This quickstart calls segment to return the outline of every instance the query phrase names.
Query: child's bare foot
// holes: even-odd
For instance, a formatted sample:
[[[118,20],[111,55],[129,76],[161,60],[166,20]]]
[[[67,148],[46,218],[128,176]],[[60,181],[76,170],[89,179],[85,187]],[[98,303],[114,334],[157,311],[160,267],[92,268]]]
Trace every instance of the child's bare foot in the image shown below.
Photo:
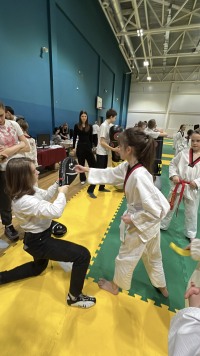
[[[169,294],[167,288],[165,287],[161,287],[157,288],[161,293],[164,297],[168,298]]]
[[[103,289],[115,295],[117,295],[119,293],[119,289],[117,285],[116,285],[111,281],[107,281],[106,279],[100,278],[98,282],[98,284],[99,288]]]

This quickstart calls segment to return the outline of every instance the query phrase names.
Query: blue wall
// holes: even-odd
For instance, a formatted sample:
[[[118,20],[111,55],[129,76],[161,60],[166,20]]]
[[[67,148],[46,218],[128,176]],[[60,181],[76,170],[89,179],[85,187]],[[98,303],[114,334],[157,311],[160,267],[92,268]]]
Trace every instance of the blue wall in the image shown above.
[[[130,76],[123,74],[129,71],[112,32],[97,0],[36,0],[32,1],[22,0],[15,1],[11,0],[1,0],[1,12],[0,31],[1,57],[0,76],[1,80],[0,93],[0,100],[14,108],[16,114],[21,114],[28,120],[31,133],[34,137],[37,133],[52,132],[52,128],[66,121],[72,128],[78,119],[79,111],[82,109],[87,110],[91,124],[99,116],[105,116],[106,110],[112,107],[118,112],[118,122],[125,125],[126,121],[130,81]],[[103,97],[103,110],[96,110],[96,95]],[[45,53],[40,57],[40,47],[49,47],[49,53]]]

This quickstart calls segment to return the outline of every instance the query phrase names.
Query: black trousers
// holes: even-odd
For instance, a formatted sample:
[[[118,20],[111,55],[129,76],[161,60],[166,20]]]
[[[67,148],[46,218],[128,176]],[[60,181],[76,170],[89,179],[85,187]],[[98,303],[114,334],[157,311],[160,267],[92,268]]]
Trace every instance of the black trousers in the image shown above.
[[[85,165],[85,161],[87,161],[89,167],[95,168],[96,166],[96,161],[93,153],[91,148],[87,145],[89,144],[79,144],[78,143],[76,152],[79,164],[83,166]],[[86,181],[86,177],[85,173],[80,173],[80,181]],[[93,192],[95,187],[94,185],[90,185],[87,191],[89,192]]]
[[[58,240],[51,237],[51,227],[43,232],[35,234],[31,233],[25,233],[24,238],[24,250],[33,256],[33,261],[21,265],[8,271],[1,272],[1,282],[2,284],[11,282],[22,279],[39,275],[46,269],[49,260],[69,262],[73,262],[69,292],[76,298],[82,291],[85,277],[90,261],[90,252],[83,246],[63,240]]]
[[[12,222],[11,202],[10,198],[9,197],[6,193],[5,189],[6,189],[5,173],[4,171],[0,171],[0,213],[3,226],[4,225],[10,225]]]
[[[93,140],[93,143],[94,147],[97,147],[98,141],[98,134],[93,134],[93,138],[92,136]]]

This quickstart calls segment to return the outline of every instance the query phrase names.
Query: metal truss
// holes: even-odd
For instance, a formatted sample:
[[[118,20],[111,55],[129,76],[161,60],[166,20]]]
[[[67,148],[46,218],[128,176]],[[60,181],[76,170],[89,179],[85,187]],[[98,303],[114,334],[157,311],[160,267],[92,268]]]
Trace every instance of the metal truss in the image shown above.
[[[156,82],[171,82],[175,81],[192,82],[200,82],[200,0],[173,0],[169,1],[163,0],[98,0],[118,42],[121,51],[133,76],[132,80],[143,82],[151,81]],[[144,62],[149,65],[144,66]]]

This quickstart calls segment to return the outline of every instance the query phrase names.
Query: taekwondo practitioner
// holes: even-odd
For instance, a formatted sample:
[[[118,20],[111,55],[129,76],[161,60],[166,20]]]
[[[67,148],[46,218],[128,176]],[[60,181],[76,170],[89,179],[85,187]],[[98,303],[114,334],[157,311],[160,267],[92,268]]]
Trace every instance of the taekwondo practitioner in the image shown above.
[[[185,149],[172,159],[169,166],[169,177],[171,181],[171,188],[169,197],[170,203],[170,210],[166,217],[162,220],[161,225],[161,230],[167,230],[170,224],[173,215],[175,211],[179,211],[178,210],[179,205],[183,197],[183,201],[185,210],[185,224],[184,231],[185,235],[188,239],[192,239],[196,237],[197,231],[197,226],[198,210],[200,195],[200,129],[196,129],[193,133],[191,137],[191,148]]]
[[[150,136],[149,138],[142,132],[137,132],[132,128],[128,128],[119,135],[119,148],[121,159],[126,160],[115,168],[97,169],[89,168],[78,165],[74,168],[78,172],[89,172],[88,177],[88,181],[92,184],[111,184],[116,185],[124,183],[124,189],[127,202],[127,209],[121,219],[120,230],[120,236],[121,244],[118,256],[115,261],[115,271],[113,281],[108,281],[104,279],[99,280],[99,287],[117,296],[120,288],[127,290],[130,289],[133,272],[141,257],[142,259],[152,284],[155,287],[167,298],[168,294],[163,268],[161,251],[160,246],[160,221],[167,213],[169,209],[169,203],[160,191],[157,189],[153,183],[152,171],[155,154],[155,142]]]
[[[184,133],[186,129],[186,126],[183,124],[182,124],[179,129],[178,132],[174,135],[173,140],[173,146],[175,150],[175,156],[185,148],[186,142],[185,136]]]

